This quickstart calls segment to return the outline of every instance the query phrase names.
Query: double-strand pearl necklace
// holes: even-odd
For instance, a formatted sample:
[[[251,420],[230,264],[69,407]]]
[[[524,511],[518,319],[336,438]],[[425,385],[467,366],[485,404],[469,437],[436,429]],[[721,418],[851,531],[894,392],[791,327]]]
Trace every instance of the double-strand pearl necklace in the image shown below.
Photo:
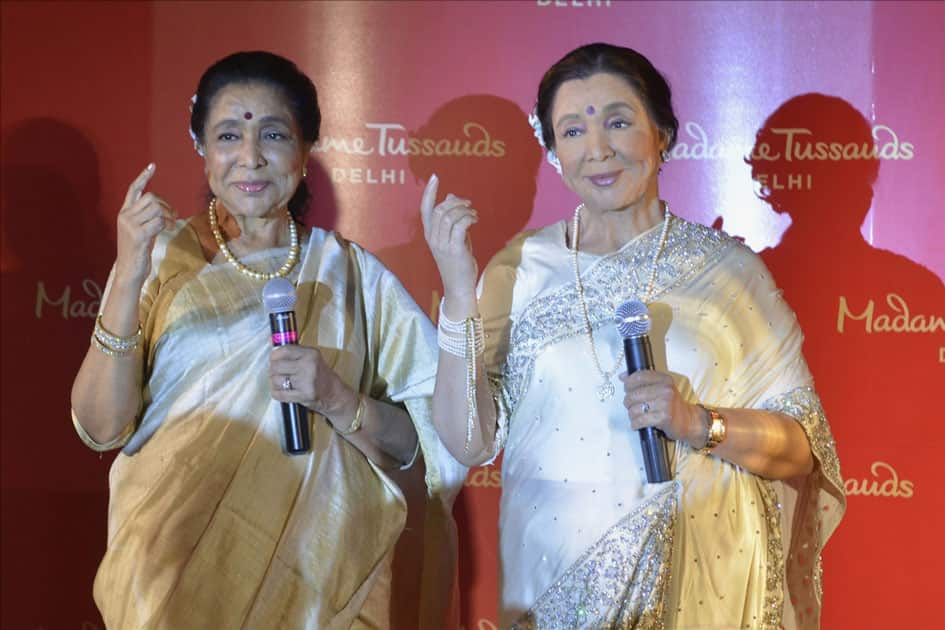
[[[602,403],[613,396],[616,390],[612,378],[623,362],[623,354],[619,353],[616,362],[611,370],[606,371],[602,368],[596,351],[592,328],[587,307],[584,288],[581,278],[578,259],[579,243],[580,213],[585,205],[581,204],[575,208],[572,225],[572,256],[575,281],[584,321],[586,334],[589,341],[591,354],[594,364],[602,379],[601,383],[597,389],[598,398]],[[657,268],[657,262],[665,245],[671,219],[671,215],[668,205],[664,201],[665,209],[661,233],[651,260],[649,276],[645,294],[640,301],[647,303],[651,298],[655,284]]]
[[[242,263],[237,259],[227,246],[219,226],[216,214],[216,197],[210,201],[208,210],[210,227],[219,249],[226,260],[235,266],[240,273],[253,278],[267,281],[277,277],[285,277],[291,272],[298,260],[300,251],[298,232],[294,221],[289,215],[289,227],[290,241],[288,258],[280,268],[272,273],[255,271]]]

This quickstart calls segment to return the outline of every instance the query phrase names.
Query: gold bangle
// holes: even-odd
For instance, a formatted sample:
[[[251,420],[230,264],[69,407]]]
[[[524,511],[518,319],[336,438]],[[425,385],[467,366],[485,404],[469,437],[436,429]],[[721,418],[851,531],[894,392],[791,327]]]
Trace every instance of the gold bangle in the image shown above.
[[[725,418],[714,409],[699,405],[699,406],[708,413],[707,436],[705,444],[700,450],[704,453],[708,453],[724,441],[726,437],[727,428]]]
[[[415,462],[421,449],[419,434],[417,438],[417,443],[410,459],[399,467],[400,470],[407,470],[411,468]]]
[[[75,409],[71,409],[71,416],[74,427],[79,437],[84,444],[91,449],[97,452],[103,452],[124,446],[129,440],[135,429],[135,422],[129,422],[118,436],[107,442],[103,443],[99,443],[92,438],[78,420],[74,410]]]
[[[134,353],[138,346],[142,333],[140,322],[134,335],[124,337],[116,335],[107,330],[102,323],[102,316],[100,313],[96,318],[91,340],[93,345],[100,351],[106,355],[112,357],[116,357],[123,356]]]
[[[128,336],[119,336],[107,330],[102,323],[102,316],[100,313],[96,318],[93,335],[104,345],[110,349],[119,353],[132,351],[138,346],[142,333],[140,322],[135,333]]]
[[[343,435],[350,435],[360,430],[364,413],[365,405],[364,396],[359,393],[358,396],[358,404],[355,415],[353,420],[347,429],[341,429],[336,427],[336,430]]]
[[[119,349],[109,345],[101,339],[97,334],[92,334],[91,341],[93,346],[106,355],[112,357],[126,356],[127,355],[133,354],[137,346],[132,347],[129,349]]]

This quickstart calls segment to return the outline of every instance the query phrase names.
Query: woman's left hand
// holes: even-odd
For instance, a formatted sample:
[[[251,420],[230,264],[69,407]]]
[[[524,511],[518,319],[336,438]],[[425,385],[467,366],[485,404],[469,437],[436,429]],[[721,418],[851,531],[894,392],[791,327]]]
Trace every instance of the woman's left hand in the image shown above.
[[[335,417],[353,417],[358,405],[358,395],[340,379],[336,373],[326,363],[317,349],[300,345],[287,345],[273,349],[270,361],[270,377],[272,397],[281,402],[297,402],[314,411],[331,419]]]
[[[636,430],[649,426],[662,430],[670,439],[685,442],[697,449],[703,445],[707,432],[702,409],[697,405],[687,402],[679,393],[672,378],[669,374],[652,370],[642,370],[629,375],[621,375],[625,390],[624,405],[628,411],[632,428]]]

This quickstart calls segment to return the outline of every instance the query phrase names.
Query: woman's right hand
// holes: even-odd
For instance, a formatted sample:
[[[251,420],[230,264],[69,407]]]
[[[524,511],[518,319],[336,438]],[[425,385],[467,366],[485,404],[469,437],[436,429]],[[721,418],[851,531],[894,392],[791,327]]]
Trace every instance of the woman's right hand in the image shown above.
[[[129,187],[117,221],[117,243],[116,280],[139,284],[143,283],[150,271],[151,252],[155,238],[161,230],[172,227],[177,216],[165,201],[152,193],[143,193],[144,189],[157,169],[153,163],[148,165]]]
[[[421,202],[421,214],[426,240],[437,265],[443,284],[445,297],[449,300],[467,303],[475,303],[475,290],[478,273],[478,266],[472,252],[471,241],[468,234],[469,227],[478,221],[478,214],[469,201],[450,194],[439,204],[435,204],[438,187],[438,178],[434,174],[430,179],[424,191]]]

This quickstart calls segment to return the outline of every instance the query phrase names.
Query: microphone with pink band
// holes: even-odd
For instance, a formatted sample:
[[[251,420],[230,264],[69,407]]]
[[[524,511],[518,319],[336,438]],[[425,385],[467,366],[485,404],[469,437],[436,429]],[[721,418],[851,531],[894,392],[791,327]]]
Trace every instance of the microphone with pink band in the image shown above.
[[[262,295],[264,305],[269,314],[273,346],[277,347],[297,343],[298,335],[294,310],[296,299],[294,286],[289,280],[279,277],[268,281],[263,289]],[[292,455],[304,454],[311,450],[311,442],[308,410],[299,403],[281,402],[283,421],[283,448],[286,453]]]

